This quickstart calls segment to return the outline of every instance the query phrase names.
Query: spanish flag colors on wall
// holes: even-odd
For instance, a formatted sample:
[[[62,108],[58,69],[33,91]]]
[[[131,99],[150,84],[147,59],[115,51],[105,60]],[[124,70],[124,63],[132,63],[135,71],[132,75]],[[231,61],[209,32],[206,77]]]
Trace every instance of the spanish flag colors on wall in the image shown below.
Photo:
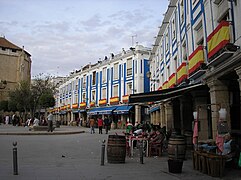
[[[188,73],[191,74],[195,72],[197,68],[198,69],[200,67],[203,62],[204,64],[204,55],[203,46],[198,46],[196,50],[189,56],[189,68]]]
[[[230,35],[229,22],[225,21],[222,21],[213,32],[209,35],[207,39],[208,43],[208,58],[210,58],[221,49],[228,43],[230,42]]]
[[[183,80],[187,79],[187,71],[186,62],[183,62],[179,67],[177,70],[177,84],[180,84]]]

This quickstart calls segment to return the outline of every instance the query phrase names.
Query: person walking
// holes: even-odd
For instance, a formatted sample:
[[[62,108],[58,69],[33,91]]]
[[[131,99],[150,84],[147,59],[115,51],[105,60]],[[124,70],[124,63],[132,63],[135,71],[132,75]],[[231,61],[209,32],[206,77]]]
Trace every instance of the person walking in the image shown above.
[[[103,120],[100,116],[98,119],[99,135],[100,134],[102,134]]]
[[[47,117],[48,125],[48,133],[49,131],[53,132],[53,115],[50,111]]]
[[[106,134],[108,134],[109,126],[109,120],[107,116],[105,116],[104,121],[104,123]]]
[[[91,131],[91,135],[93,133],[94,134],[95,133],[94,124],[95,126],[95,121],[93,117],[90,117],[89,122],[90,127]]]

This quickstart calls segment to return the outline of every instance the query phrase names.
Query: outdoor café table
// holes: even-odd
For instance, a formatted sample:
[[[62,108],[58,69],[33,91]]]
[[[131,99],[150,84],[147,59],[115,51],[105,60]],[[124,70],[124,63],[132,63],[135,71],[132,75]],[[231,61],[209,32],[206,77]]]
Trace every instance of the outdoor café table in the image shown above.
[[[134,147],[133,143],[134,145],[134,141],[138,141],[143,143],[143,145],[144,145],[146,141],[146,158],[148,155],[148,147],[149,149],[148,145],[149,147],[148,138],[140,137],[130,136],[128,140],[129,140],[129,143],[131,151],[131,156],[133,156],[133,151]]]

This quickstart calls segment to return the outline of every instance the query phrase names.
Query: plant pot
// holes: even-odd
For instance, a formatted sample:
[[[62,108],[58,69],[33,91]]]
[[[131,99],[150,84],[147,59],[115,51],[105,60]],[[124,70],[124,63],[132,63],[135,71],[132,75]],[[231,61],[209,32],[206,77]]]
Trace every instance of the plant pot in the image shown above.
[[[173,160],[175,159],[170,159],[168,160],[168,164],[169,172],[172,173],[181,173],[182,172],[183,160],[177,160],[179,159]]]

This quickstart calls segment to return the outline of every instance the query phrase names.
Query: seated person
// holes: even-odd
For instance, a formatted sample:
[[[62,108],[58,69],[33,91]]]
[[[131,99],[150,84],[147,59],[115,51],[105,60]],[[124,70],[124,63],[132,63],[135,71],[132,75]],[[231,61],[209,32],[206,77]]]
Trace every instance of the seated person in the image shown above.
[[[236,144],[234,140],[232,140],[231,136],[229,133],[224,136],[224,141],[222,155],[225,155],[226,157],[226,162],[225,166],[228,167],[232,167],[237,168],[238,166],[239,155],[240,151],[237,144]]]
[[[149,144],[156,143],[162,143],[165,137],[160,131],[156,131],[155,135],[154,135],[151,137],[150,138]]]

